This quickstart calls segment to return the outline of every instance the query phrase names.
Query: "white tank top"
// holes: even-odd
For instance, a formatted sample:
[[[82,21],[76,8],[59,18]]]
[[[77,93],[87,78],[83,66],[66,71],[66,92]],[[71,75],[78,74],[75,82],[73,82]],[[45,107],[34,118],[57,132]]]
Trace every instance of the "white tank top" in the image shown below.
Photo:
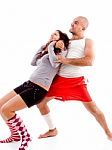
[[[85,40],[85,39],[84,37],[84,39],[76,40],[74,40],[70,41],[69,47],[68,49],[68,53],[66,57],[69,58],[79,58],[84,57]],[[63,77],[71,78],[74,77],[78,77],[83,76],[83,74],[80,66],[70,65],[68,65],[62,64],[58,73],[58,75],[59,75]]]

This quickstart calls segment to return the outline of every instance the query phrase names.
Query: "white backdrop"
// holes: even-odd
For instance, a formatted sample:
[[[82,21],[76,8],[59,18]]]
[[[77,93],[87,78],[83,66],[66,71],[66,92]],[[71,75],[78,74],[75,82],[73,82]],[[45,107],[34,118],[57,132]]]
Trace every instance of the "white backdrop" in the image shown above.
[[[30,75],[35,68],[30,65],[31,60],[34,54],[38,48],[48,40],[51,33],[58,29],[59,29],[66,33],[70,36],[69,30],[72,20],[76,17],[80,15],[87,17],[90,23],[86,33],[86,36],[93,39],[95,44],[95,48],[96,58],[94,64],[94,66],[90,67],[84,68],[85,74],[89,79],[89,90],[91,95],[98,105],[106,115],[107,121],[112,130],[112,95],[111,88],[112,80],[111,61],[112,47],[111,40],[112,28],[111,5],[111,0],[105,0],[93,1],[87,0],[83,1],[79,0],[78,1],[72,0],[30,0],[0,0],[0,95],[1,97],[5,94],[24,81],[28,79]],[[49,104],[56,123],[59,129],[59,134],[57,138],[51,139],[47,139],[39,141],[34,141],[32,149],[36,147],[41,150],[45,147],[50,150],[60,148],[61,143],[61,148],[68,149],[68,148],[81,150],[82,148],[88,150],[91,148],[100,150],[110,150],[112,146],[112,143],[109,143],[106,138],[100,127],[93,118],[92,118],[81,104],[80,102],[70,102],[64,103],[58,102],[54,100]],[[33,106],[30,110],[26,109],[18,112],[24,119],[29,129],[33,136],[37,137],[39,133],[47,130],[47,126],[41,117],[39,111]],[[7,133],[6,127],[1,118],[0,120],[2,129],[0,129],[1,135],[5,135],[4,131]],[[9,145],[0,145],[0,149],[2,147],[10,150],[15,149]],[[94,147],[96,143],[98,146]],[[100,141],[101,143],[97,142]]]

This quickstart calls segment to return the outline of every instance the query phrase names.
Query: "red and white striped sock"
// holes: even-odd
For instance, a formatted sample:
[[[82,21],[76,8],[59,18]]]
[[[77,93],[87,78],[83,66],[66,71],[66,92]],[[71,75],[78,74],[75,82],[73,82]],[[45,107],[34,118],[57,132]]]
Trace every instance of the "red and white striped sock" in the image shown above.
[[[14,117],[7,121],[6,123],[8,126],[11,132],[11,136],[8,138],[4,140],[1,140],[0,143],[9,143],[15,141],[16,142],[21,140],[19,139],[21,139],[19,134],[17,130],[16,131],[16,127],[12,125],[11,120],[13,120],[14,122],[15,117],[14,115]]]
[[[30,134],[28,132],[24,124],[22,119],[21,118],[17,116],[18,122],[16,125],[16,128],[20,131],[22,139],[21,146],[20,145],[19,150],[25,150],[28,146],[28,145],[31,140]]]
[[[21,145],[19,149],[20,150],[25,150],[28,146],[28,145],[31,140],[30,134],[28,132],[24,124],[22,119],[16,114],[15,115],[15,116],[11,118],[11,119],[6,122],[9,127],[11,132],[11,136],[5,140],[1,141],[0,142],[1,143],[8,143],[14,141],[20,141],[20,137],[19,132],[20,132],[22,140]]]
[[[19,148],[19,150],[25,150],[28,146],[28,145],[31,140],[30,134],[28,132],[24,124],[22,119],[16,114],[14,118],[15,119],[11,119],[10,122],[11,123],[13,124],[11,125],[16,127],[16,131],[19,131],[21,135],[22,140],[21,145]]]

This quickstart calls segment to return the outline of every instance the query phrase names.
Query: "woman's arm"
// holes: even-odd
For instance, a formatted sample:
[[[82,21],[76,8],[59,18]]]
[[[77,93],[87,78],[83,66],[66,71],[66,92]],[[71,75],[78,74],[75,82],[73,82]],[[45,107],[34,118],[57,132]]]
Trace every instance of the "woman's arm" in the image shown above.
[[[56,62],[57,60],[57,56],[59,56],[55,54],[54,51],[54,47],[55,43],[53,42],[49,44],[48,48],[49,60],[51,64],[54,68],[56,68],[62,63]],[[58,55],[61,55],[65,57],[67,53],[67,50],[62,50],[60,54]]]
[[[39,57],[42,51],[44,46],[41,46],[39,50],[37,51],[32,60],[31,63],[32,66],[36,66],[36,63],[39,58],[40,60],[40,57]]]

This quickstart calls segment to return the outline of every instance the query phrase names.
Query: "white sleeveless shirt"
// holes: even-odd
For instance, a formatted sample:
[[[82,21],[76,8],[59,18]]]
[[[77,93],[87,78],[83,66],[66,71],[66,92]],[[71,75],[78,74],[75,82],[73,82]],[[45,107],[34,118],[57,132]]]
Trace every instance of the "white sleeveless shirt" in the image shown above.
[[[69,58],[80,58],[84,57],[85,41],[85,37],[84,39],[76,40],[74,40],[70,41],[69,47],[68,49],[68,53],[66,57]],[[83,74],[80,66],[70,65],[70,64],[68,65],[62,64],[58,73],[59,76],[60,74],[60,76],[69,78],[78,77],[84,76]]]

